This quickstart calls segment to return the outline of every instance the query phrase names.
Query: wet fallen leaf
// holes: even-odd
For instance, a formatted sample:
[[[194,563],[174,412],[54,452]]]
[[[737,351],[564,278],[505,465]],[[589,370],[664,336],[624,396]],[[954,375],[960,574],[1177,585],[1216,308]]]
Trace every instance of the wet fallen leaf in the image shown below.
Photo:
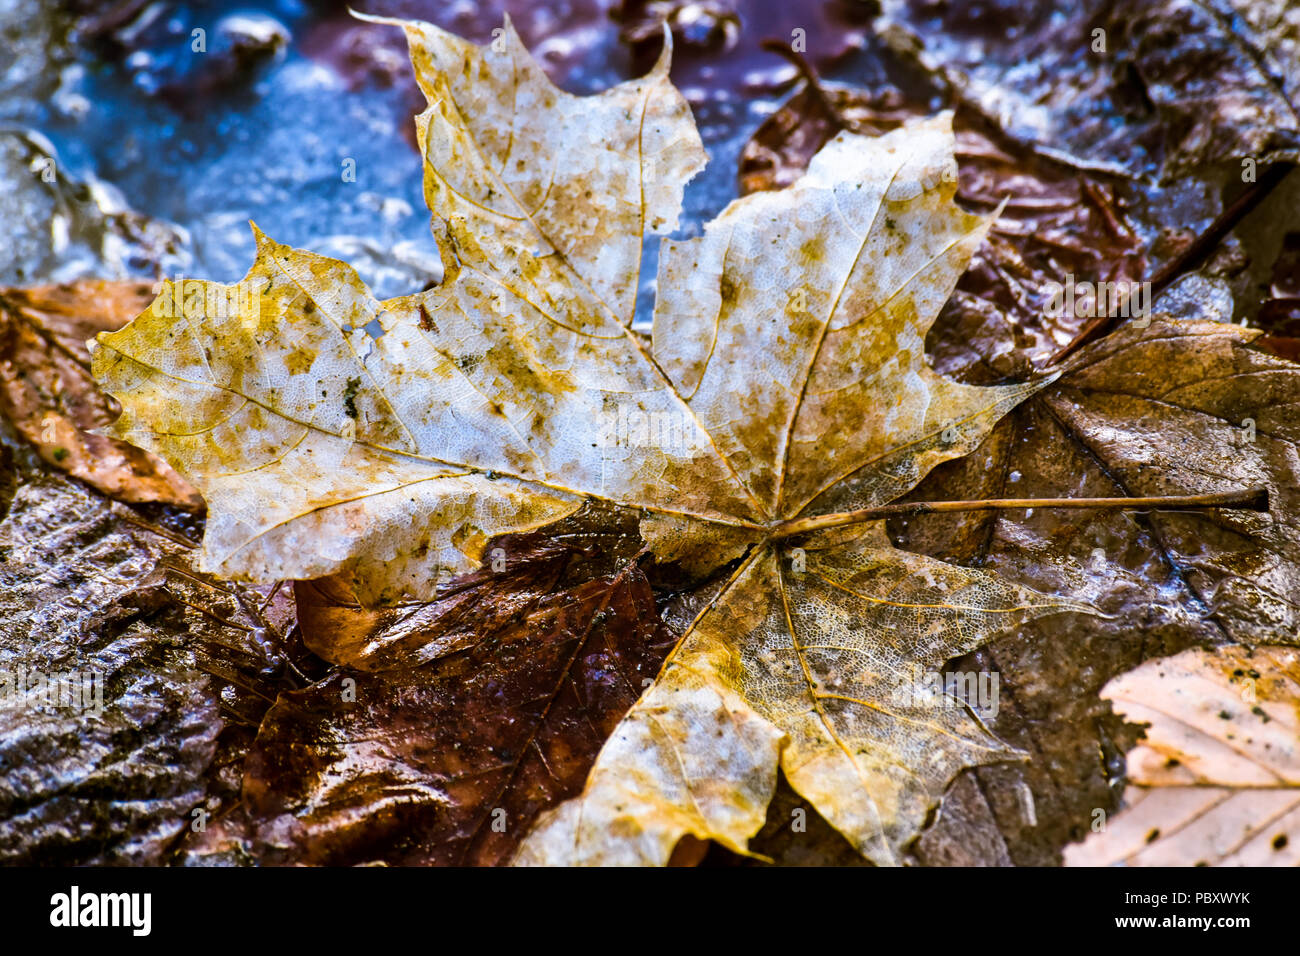
[[[1017,413],[1025,417],[1007,424],[1011,437],[1020,432],[1002,466],[1034,495],[1047,484],[1068,483],[1074,494],[1085,468],[1071,476],[1051,465],[1073,451],[1090,457],[1117,496],[1208,493],[1243,486],[1267,487],[1270,493],[1269,512],[1213,510],[1180,513],[1153,511],[1147,518],[1167,562],[1177,570],[1200,617],[1209,618],[1230,639],[1255,643],[1295,643],[1300,629],[1300,522],[1300,476],[1294,452],[1300,437],[1295,409],[1300,405],[1300,366],[1259,345],[1260,332],[1225,323],[1157,318],[1146,328],[1128,326],[1088,351],[1056,383]],[[1014,512],[994,520],[1020,526],[1024,537],[1064,544],[1087,519],[1048,512],[1020,517]],[[1112,542],[1098,535],[1091,542],[1102,554],[1080,548],[1072,557],[1093,567],[1112,563]],[[1046,563],[1045,569],[1066,567],[1066,563]],[[1026,422],[1030,417],[1044,416],[1050,421]]]
[[[843,128],[862,135],[879,135],[924,115],[923,109],[906,98],[895,88],[872,90],[806,80],[794,94],[756,129],[742,151],[739,164],[739,184],[741,194],[783,188],[792,184],[804,174],[812,157]],[[959,141],[958,155],[960,171],[961,154]]]
[[[185,631],[160,621],[171,601],[150,578],[157,561],[181,549],[123,519],[105,499],[62,477],[48,477],[21,485],[0,525],[0,860],[10,865],[160,864],[169,846],[194,821],[190,811],[203,804],[220,725],[217,690],[201,670],[195,648]]]
[[[661,623],[645,575],[632,563],[616,576],[598,579],[542,597],[533,609],[463,652],[445,655],[429,665],[370,674],[343,670],[303,691],[282,695],[263,722],[247,765],[243,793],[250,824],[246,838],[250,853],[263,862],[353,863],[380,860],[393,864],[496,864],[508,860],[538,814],[580,791],[601,744],[653,677],[675,639]]]
[[[507,537],[493,542],[500,550],[500,569],[489,566],[458,578],[437,601],[415,601],[386,608],[364,608],[343,579],[332,577],[294,583],[298,620],[304,632],[307,646],[324,659],[360,670],[385,670],[421,664],[477,643],[512,621],[552,590],[570,554],[567,548],[541,536],[523,536],[516,548]]]
[[[1259,325],[1270,332],[1284,337],[1295,337],[1300,331],[1300,232],[1288,232],[1284,238],[1282,248],[1274,262],[1266,299],[1259,312],[1258,319]]]
[[[1300,650],[1232,645],[1211,650],[1191,649],[1174,657],[1151,661],[1109,682],[1101,695],[1129,720],[1146,726],[1144,741],[1127,754],[1127,775],[1132,784],[1124,794],[1124,809],[1109,819],[1099,816],[1086,842],[1066,849],[1067,865],[1190,866],[1275,866],[1300,864]]]
[[[1138,237],[1152,275],[1178,258],[1244,192],[1249,192],[1296,158],[1300,72],[1293,54],[1300,26],[1293,5],[1284,0],[1142,0],[1136,4],[1094,0],[1046,0],[1024,8],[1017,4],[905,2],[887,2],[877,26],[887,45],[904,61],[917,65],[941,97],[980,117],[1009,142],[1101,183]],[[1253,318],[1281,237],[1258,221],[1274,215],[1281,224],[1294,221],[1294,200],[1288,206],[1265,202],[1251,229],[1238,228],[1218,249],[1206,267],[1232,283],[1234,320]],[[997,332],[996,322],[979,323],[977,310],[970,326],[981,333]]]
[[[209,510],[199,567],[217,575],[266,581],[339,575],[367,606],[432,594],[440,575],[473,570],[492,537],[547,526],[592,501],[634,510],[653,556],[699,573],[740,561],[605,747],[581,796],[546,815],[521,852],[527,862],[666,862],[686,834],[740,850],[762,824],[778,768],[858,850],[876,862],[895,863],[959,768],[1014,756],[965,708],[906,698],[918,675],[1030,618],[1084,606],[890,547],[880,522],[826,531],[817,516],[886,504],[940,462],[969,453],[1006,411],[1043,385],[958,386],[926,366],[923,337],[990,224],[953,206],[956,170],[947,114],[871,139],[842,133],[789,190],[737,200],[696,239],[663,243],[652,350],[631,324],[643,235],[674,228],[684,183],[704,162],[688,106],[667,80],[667,54],[647,77],[583,99],[553,88],[509,27],[498,49],[476,47],[427,24],[404,24],[428,108],[418,119],[428,198],[447,276],[428,293],[376,302],[347,265],[258,238],[258,261],[242,284],[168,283],[158,301],[123,331],[98,337],[94,372],[124,408],[114,433],[166,456],[203,491]]]
[[[879,27],[894,49],[935,71],[970,104],[1019,141],[1083,169],[1105,170],[1126,177],[1176,177],[1226,161],[1237,168],[1245,157],[1263,164],[1279,159],[1296,160],[1300,131],[1293,97],[1300,93],[1300,76],[1292,55],[1300,30],[1294,8],[1283,0],[1141,0],[1135,3],[1046,1],[1025,8],[1017,3],[1000,3],[996,13],[983,3],[887,0]]]
[[[919,500],[1012,496],[1139,496],[1176,490],[1191,493],[1255,483],[1269,486],[1271,514],[1034,510],[982,515],[923,516],[890,523],[896,545],[951,561],[991,570],[1049,593],[1073,593],[1092,601],[1109,616],[1033,621],[953,667],[1000,672],[1004,694],[994,731],[1035,758],[1031,763],[976,771],[997,828],[1018,865],[1051,865],[1059,860],[1060,847],[1087,834],[1094,807],[1113,808],[1132,734],[1096,696],[1107,681],[1153,657],[1174,655],[1195,644],[1294,642],[1297,629],[1298,544],[1295,406],[1300,397],[1300,367],[1266,349],[1258,332],[1226,324],[1155,317],[1148,329],[1126,328],[1091,348],[1062,378],[1006,417],[977,454],[939,467],[912,493]],[[985,843],[996,835],[941,815],[937,825],[961,845]],[[935,329],[956,355],[960,332],[944,325]]]
[[[111,422],[116,412],[91,378],[85,342],[101,331],[117,331],[153,299],[149,284],[89,280],[65,285],[0,290],[0,411],[23,437],[33,444],[44,461],[120,501],[165,503],[190,510],[202,509],[200,494],[161,459],[130,444],[93,432]]]
[[[422,664],[487,639],[528,612],[545,596],[612,573],[638,556],[643,547],[634,514],[589,507],[539,533],[502,536],[494,539],[483,568],[444,582],[432,599],[406,601],[390,607],[365,608],[344,578],[337,576],[297,582],[293,586],[298,620],[305,645],[326,661],[360,671],[388,671]],[[655,572],[655,587],[671,589],[683,587],[682,578]]]
[[[955,122],[959,179],[956,201],[974,213],[998,213],[985,243],[980,246],[941,315],[940,325],[956,327],[952,335],[929,343],[936,370],[960,369],[975,355],[982,367],[966,381],[985,383],[1027,373],[1031,365],[1041,365],[1071,340],[1089,320],[1097,300],[1081,296],[1075,309],[1051,308],[1052,289],[1067,283],[1134,283],[1147,272],[1146,259],[1163,260],[1170,252],[1141,235],[1107,177],[1070,167],[1021,148],[1007,152],[982,118],[960,109]],[[740,157],[740,185],[744,193],[786,186],[803,173],[811,157],[842,128],[873,137],[923,115],[926,104],[891,87],[876,90],[809,82],[757,130]]]

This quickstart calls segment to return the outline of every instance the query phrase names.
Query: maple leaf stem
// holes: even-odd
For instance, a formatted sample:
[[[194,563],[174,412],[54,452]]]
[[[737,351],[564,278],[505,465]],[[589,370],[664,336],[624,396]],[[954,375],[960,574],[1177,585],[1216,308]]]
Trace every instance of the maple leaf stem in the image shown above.
[[[994,499],[898,503],[851,511],[791,519],[773,527],[767,540],[774,541],[802,534],[897,516],[989,510],[1044,508],[1154,510],[1196,510],[1206,508],[1233,508],[1260,511],[1268,511],[1268,490],[1264,488],[1250,488],[1246,490],[1212,494],[1176,496],[1089,498]]]
[[[778,39],[769,38],[761,41],[760,47],[781,56],[791,63],[800,73],[810,91],[827,116],[838,129],[849,128],[848,124],[828,96],[817,71],[808,58],[802,54],[793,50],[788,42]]]

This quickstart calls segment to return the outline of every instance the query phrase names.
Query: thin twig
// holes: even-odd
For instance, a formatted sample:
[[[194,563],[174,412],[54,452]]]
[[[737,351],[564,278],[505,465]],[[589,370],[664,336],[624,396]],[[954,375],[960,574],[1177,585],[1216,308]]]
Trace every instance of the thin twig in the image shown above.
[[[190,550],[198,548],[198,543],[187,538],[182,535],[146,521],[130,509],[124,506],[121,513],[114,507],[115,514],[125,523],[129,524]]]
[[[273,601],[285,582],[279,579],[274,585],[265,599],[260,606],[258,610],[258,615],[264,615],[267,609]]]
[[[1192,510],[1221,507],[1261,511],[1268,511],[1268,492],[1266,488],[1252,488],[1242,491],[1204,495],[1102,498],[989,499],[929,502],[904,502],[846,512],[792,519],[774,527],[767,540],[778,540],[801,534],[898,516],[991,510],[1049,508],[1084,509],[1115,509]]]
[[[173,572],[190,579],[199,585],[207,587],[232,597],[236,597],[236,592],[219,585],[212,581],[199,576],[188,570],[169,563],[160,564],[165,570]]]
[[[800,73],[810,91],[833,123],[841,129],[847,129],[848,125],[827,95],[817,71],[807,57],[796,51],[787,43],[779,39],[769,38],[763,40],[760,45],[764,49],[777,54],[788,60]]]
[[[171,592],[173,597],[177,602],[186,606],[224,626],[237,629],[246,632],[251,633],[253,629],[228,619],[223,618],[209,610],[186,600]]]

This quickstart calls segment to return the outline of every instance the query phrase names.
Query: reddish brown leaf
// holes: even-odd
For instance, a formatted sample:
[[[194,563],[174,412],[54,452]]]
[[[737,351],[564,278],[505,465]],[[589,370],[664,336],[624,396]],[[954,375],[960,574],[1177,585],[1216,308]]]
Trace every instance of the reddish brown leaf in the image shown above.
[[[538,599],[552,590],[573,549],[536,535],[506,537],[495,542],[488,566],[452,581],[437,600],[375,609],[363,608],[346,580],[341,575],[294,583],[298,619],[307,648],[332,663],[370,672],[422,664],[483,640],[526,613]]]
[[[1293,337],[1300,333],[1300,232],[1290,232],[1285,235],[1282,248],[1273,264],[1271,280],[1265,300],[1259,311],[1258,322],[1261,327],[1280,336]]]
[[[84,343],[100,331],[116,331],[146,308],[154,297],[147,283],[88,280],[67,285],[0,290],[0,411],[47,463],[83,481],[112,498],[131,503],[160,502],[197,512],[204,507],[200,494],[161,459],[123,441],[91,433],[115,419],[118,409],[96,386],[89,372],[90,358]]]
[[[673,640],[660,621],[649,585],[635,563],[621,573],[544,597],[534,610],[474,646],[418,668],[381,673],[339,672],[303,691],[285,694],[266,716],[247,766],[244,788],[253,851],[266,862],[354,863],[378,860],[396,864],[493,864],[506,862],[538,814],[579,791],[602,743],[657,671]],[[355,703],[344,700],[355,680]]]

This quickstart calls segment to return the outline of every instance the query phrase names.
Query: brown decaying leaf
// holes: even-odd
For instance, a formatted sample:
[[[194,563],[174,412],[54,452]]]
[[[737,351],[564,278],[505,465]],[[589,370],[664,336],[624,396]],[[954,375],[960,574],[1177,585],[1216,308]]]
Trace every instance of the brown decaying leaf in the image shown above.
[[[1074,617],[1065,629],[1051,619],[1030,623],[953,667],[1000,671],[1005,700],[994,729],[1010,743],[1036,756],[1028,765],[980,769],[974,773],[1016,864],[1056,863],[1061,846],[1088,833],[1092,808],[1114,806],[1124,753],[1134,736],[1096,696],[1106,681],[1150,658],[1227,640],[1294,642],[1297,631],[1299,478],[1295,454],[1300,401],[1300,367],[1264,349],[1257,332],[1213,322],[1170,322],[1156,317],[1148,329],[1125,328],[1087,350],[1059,381],[1006,417],[977,454],[937,468],[910,496],[922,501],[1006,496],[1125,496],[1204,491],[1260,483],[1270,487],[1272,515],[1045,511],[922,517],[890,523],[899,546],[1000,573],[1050,593],[1075,592],[1094,601],[1109,617]],[[989,832],[942,816],[936,824],[960,845],[991,838]],[[956,352],[958,331],[942,324],[935,331]],[[1247,418],[1255,420],[1255,439],[1248,441]]]
[[[380,609],[361,608],[342,578],[319,579],[279,589],[278,595],[297,595],[275,620],[273,648],[300,676],[372,679],[360,671],[384,671],[372,686],[392,690],[402,707],[363,709],[365,730],[380,738],[389,719],[400,716],[403,734],[412,740],[437,734],[424,721],[443,721],[457,739],[475,738],[475,730],[462,726],[471,716],[434,709],[422,716],[405,706],[414,686],[431,676],[411,678],[411,666],[479,643],[494,648],[502,630],[519,628],[541,597],[562,600],[565,589],[608,575],[635,556],[641,546],[632,515],[586,511],[541,535],[508,536],[496,540],[487,566],[448,583],[434,601]],[[187,834],[176,859],[187,864],[251,864],[268,848],[255,835],[269,820],[243,799],[244,767],[265,714],[282,691],[295,689],[265,666],[249,668],[247,643],[237,632],[216,627],[203,643],[204,669],[223,679],[222,704],[229,715],[219,740],[207,805],[214,815],[205,831]],[[259,623],[225,595],[240,587],[172,569],[168,580],[173,591],[186,584],[182,599],[240,627]],[[340,823],[335,806],[329,811],[293,821],[293,847],[272,848],[267,861],[295,863],[321,853]],[[397,860],[404,851],[392,841],[391,820],[382,814],[356,820],[348,829],[348,842],[360,859]],[[454,805],[439,809],[434,829],[490,813],[492,791],[462,787]],[[319,784],[314,763],[298,760],[276,784],[291,793],[301,793]],[[585,730],[568,725],[560,729],[573,735],[570,751],[595,750],[601,742],[596,728],[588,723]],[[367,786],[367,762],[358,759],[345,767],[358,794]],[[516,717],[517,704],[506,702],[487,718],[497,728]],[[441,782],[437,765],[416,766],[432,787]],[[288,747],[289,741],[277,738],[264,742],[273,754]],[[304,652],[308,646],[327,661],[343,666],[342,674]],[[274,817],[283,816],[284,807],[271,802],[258,805]],[[436,663],[437,674],[452,666],[459,672],[473,665]],[[522,704],[524,727],[530,700]],[[459,692],[444,681],[448,694]],[[274,602],[265,617],[278,610]]]
[[[1127,720],[1146,725],[1145,740],[1127,754],[1127,775],[1132,784],[1125,792],[1123,809],[1109,819],[1098,818],[1086,842],[1066,849],[1067,865],[1190,866],[1300,865],[1300,650],[1232,645],[1213,650],[1191,649],[1171,658],[1150,661],[1108,683],[1102,693]]]
[[[500,549],[485,567],[455,579],[438,599],[375,609],[363,607],[345,579],[335,576],[294,583],[297,616],[307,646],[315,653],[333,663],[362,671],[385,670],[422,664],[477,643],[525,613],[541,597],[551,591],[572,552],[549,536],[506,536],[494,541],[494,549]]]
[[[662,625],[646,578],[634,562],[619,573],[542,597],[533,609],[471,647],[420,667],[373,673],[342,670],[307,689],[282,695],[264,720],[247,765],[244,788],[251,851],[264,862],[354,863],[380,860],[396,864],[494,864],[508,860],[538,814],[579,792],[601,744],[654,676],[675,639]],[[346,703],[350,681],[355,681],[355,703]]]
[[[1266,299],[1259,312],[1258,322],[1261,327],[1276,335],[1291,338],[1300,335],[1300,231],[1285,233],[1282,248],[1273,264]]]
[[[128,502],[159,502],[196,512],[204,507],[200,494],[161,459],[129,443],[92,432],[111,423],[118,410],[96,386],[89,372],[90,358],[84,343],[100,332],[118,330],[154,299],[148,283],[87,280],[69,285],[0,289],[0,411],[47,463],[83,481],[112,498]]]
[[[1019,141],[1082,168],[1104,169],[1123,177],[1177,177],[1224,162],[1237,167],[1244,156],[1264,163],[1280,158],[1295,160],[1300,134],[1294,99],[1300,92],[1300,74],[1291,55],[1300,36],[1300,23],[1287,0],[1085,0],[1045,0],[1028,5],[1004,0],[993,7],[967,0],[949,3],[885,0],[880,27],[895,50],[937,72],[968,103]]]
[[[1163,547],[1206,614],[1228,637],[1242,642],[1295,644],[1300,635],[1300,465],[1295,454],[1300,438],[1300,366],[1254,344],[1260,333],[1220,322],[1154,321],[1148,329],[1128,327],[1088,352],[1041,402],[1060,424],[1100,462],[1122,495],[1197,493],[1260,485],[1269,489],[1269,513],[1215,510],[1198,513],[1153,513],[1151,520]]]
[[[192,823],[191,810],[203,803],[221,721],[216,688],[204,673],[192,639],[165,618],[173,602],[151,575],[158,561],[182,550],[124,520],[112,503],[62,476],[44,476],[20,486],[0,527],[0,818],[0,863],[33,865],[158,865],[172,842]]]

